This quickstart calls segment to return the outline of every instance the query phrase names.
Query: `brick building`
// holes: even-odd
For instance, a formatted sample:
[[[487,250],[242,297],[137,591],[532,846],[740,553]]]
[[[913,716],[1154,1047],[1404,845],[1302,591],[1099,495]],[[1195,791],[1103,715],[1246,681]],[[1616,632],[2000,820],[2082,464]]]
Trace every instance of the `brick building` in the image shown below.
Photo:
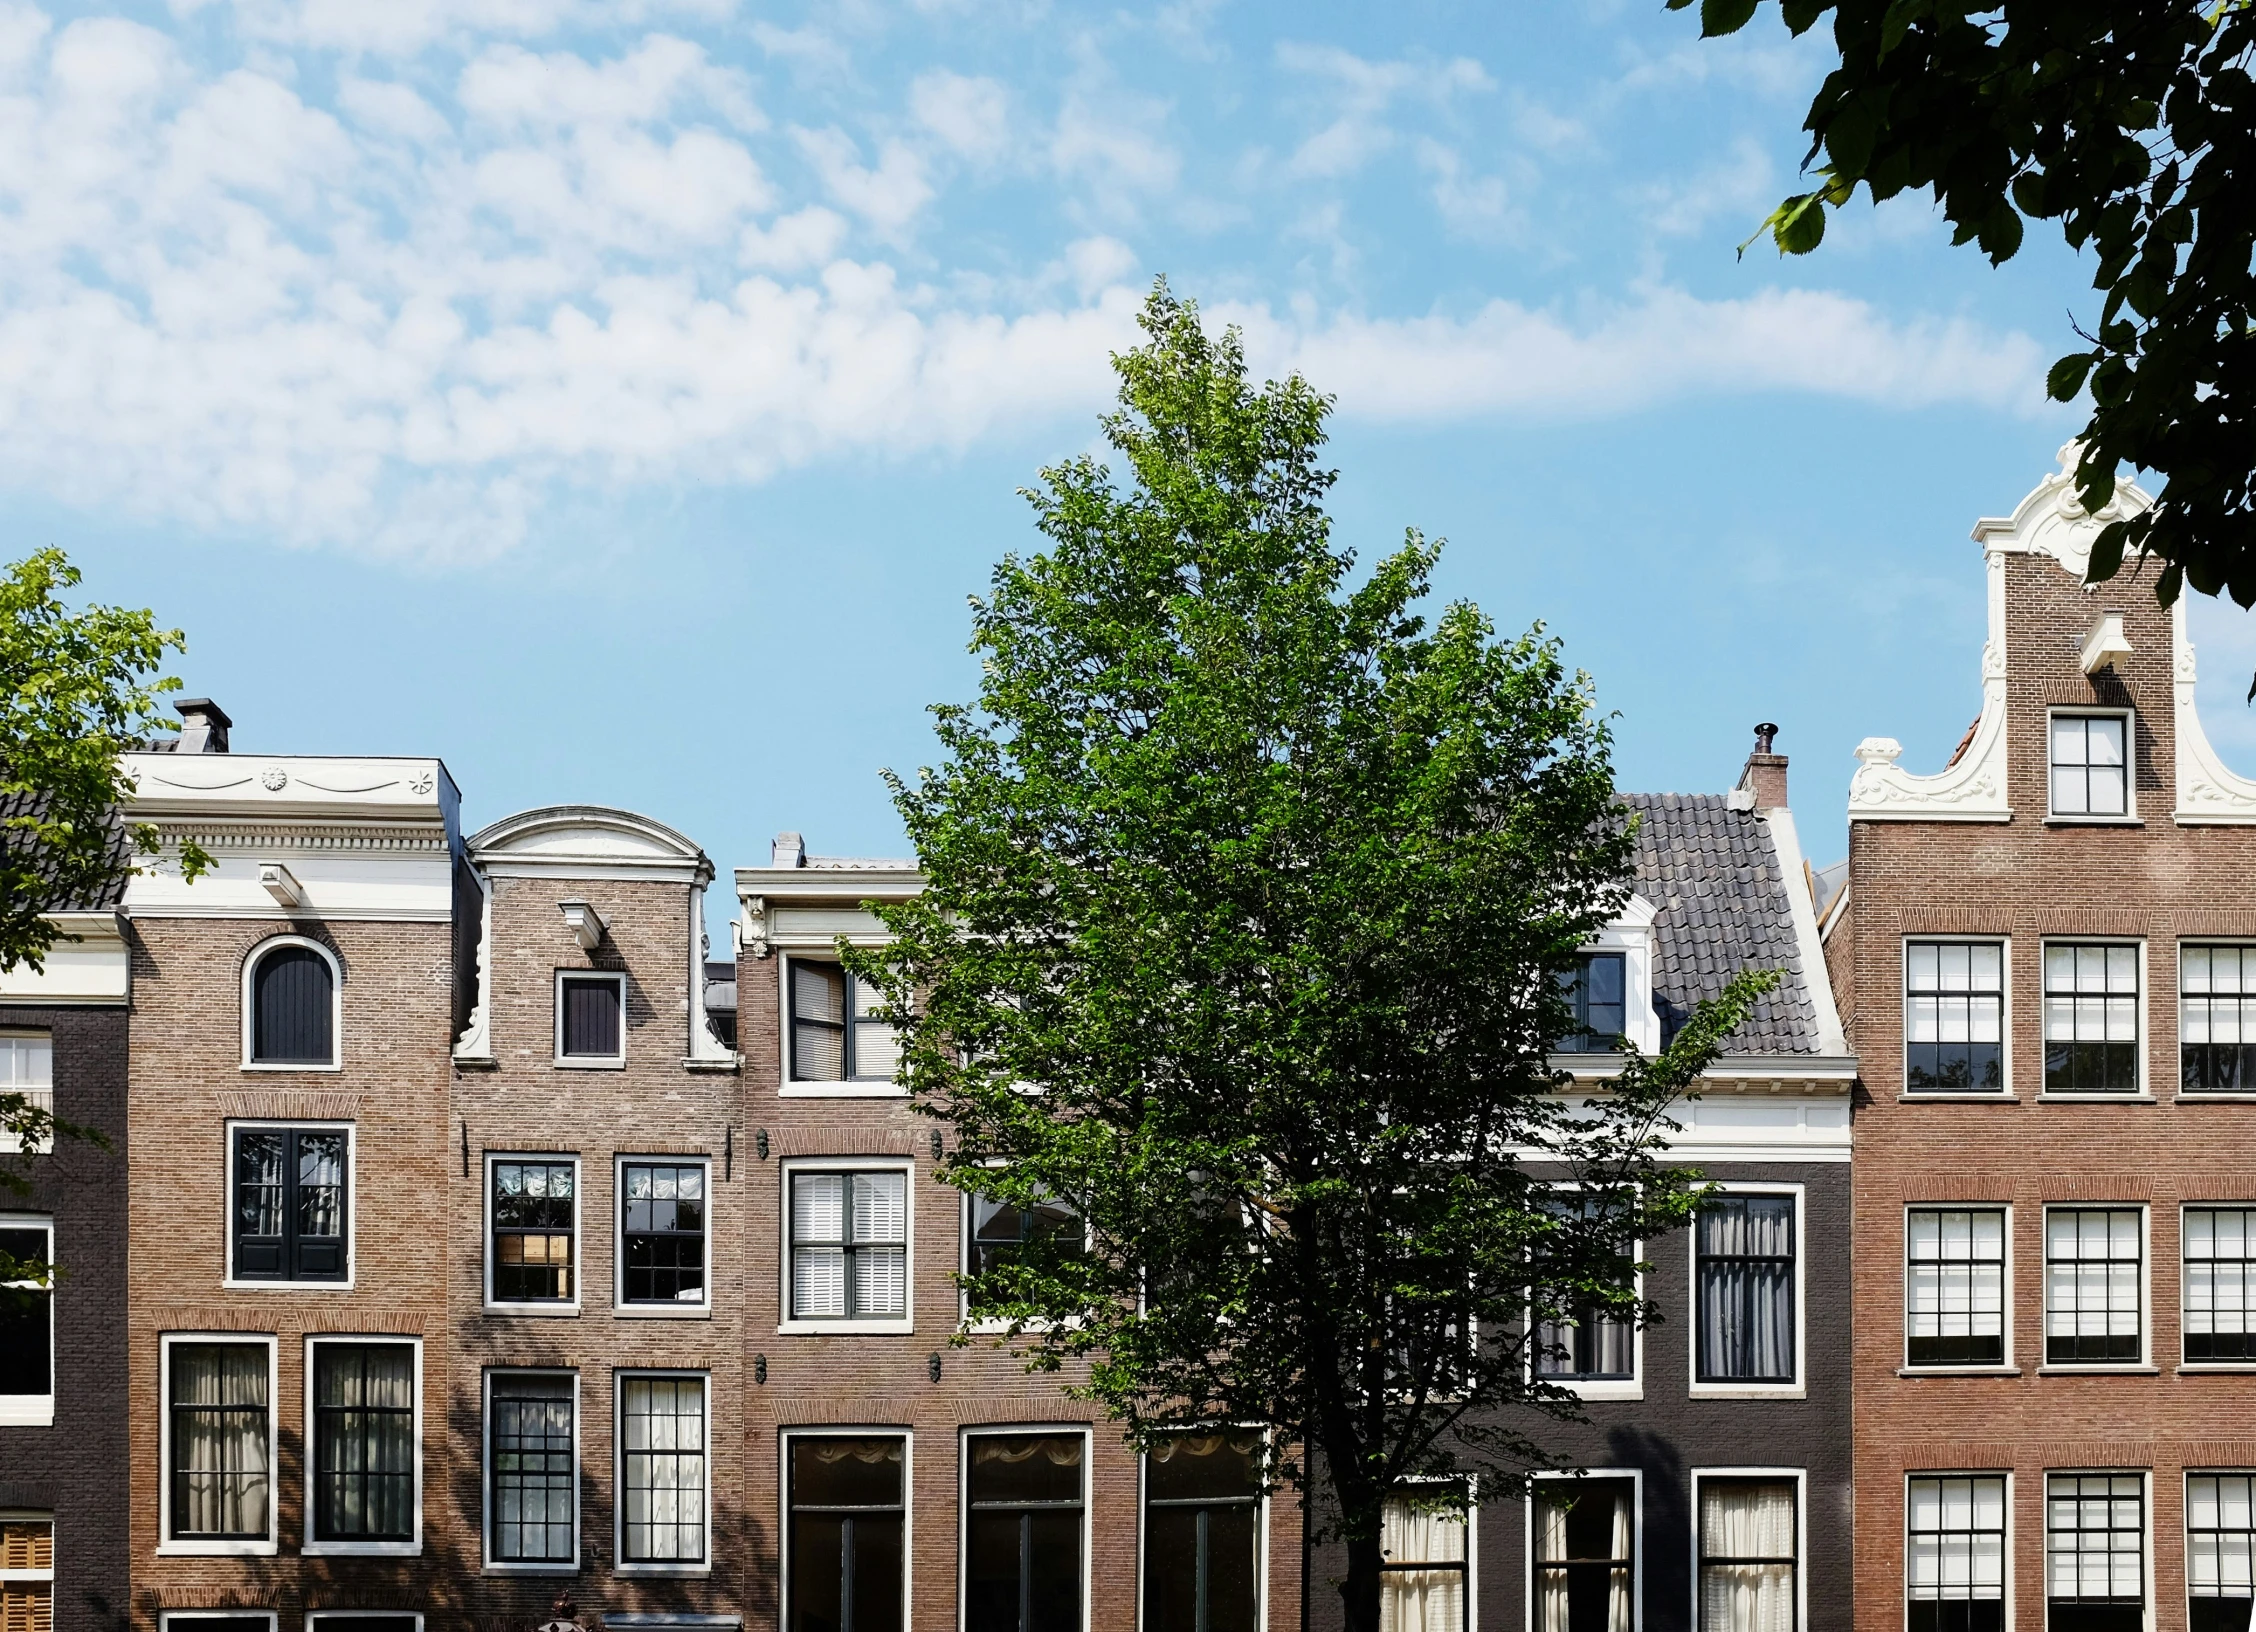
[[[2256,784],[2225,769],[2201,732],[2183,610],[2159,611],[2144,571],[2087,590],[2082,572],[2099,525],[2148,501],[2126,482],[2098,517],[2083,512],[2067,475],[2073,453],[2006,518],[1978,522],[1989,608],[1980,716],[1940,772],[1907,774],[1894,740],[1869,739],[1857,749],[1847,890],[1827,914],[1826,952],[1862,1075],[1854,1164],[1856,1605],[1860,1625],[1920,1632],[2136,1632],[2145,1627],[2237,1632],[2249,1624],[2256,1369],[2256,1233]]]

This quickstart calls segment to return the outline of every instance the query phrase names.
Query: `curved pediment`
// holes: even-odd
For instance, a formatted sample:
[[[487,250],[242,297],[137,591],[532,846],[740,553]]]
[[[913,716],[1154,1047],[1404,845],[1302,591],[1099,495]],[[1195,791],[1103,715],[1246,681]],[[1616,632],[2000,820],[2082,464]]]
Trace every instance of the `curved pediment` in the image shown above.
[[[503,876],[610,876],[707,882],[713,864],[695,843],[673,828],[638,813],[612,807],[567,805],[532,809],[499,819],[471,837],[468,843],[473,860],[488,873]]]

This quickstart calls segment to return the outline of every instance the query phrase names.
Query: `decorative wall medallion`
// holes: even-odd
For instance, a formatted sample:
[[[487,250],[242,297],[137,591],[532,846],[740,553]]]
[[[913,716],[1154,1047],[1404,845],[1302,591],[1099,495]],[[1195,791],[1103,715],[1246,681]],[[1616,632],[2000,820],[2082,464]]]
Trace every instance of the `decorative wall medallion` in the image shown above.
[[[289,779],[288,772],[278,765],[269,765],[260,774],[260,782],[269,792],[280,792],[288,783]]]
[[[434,790],[435,779],[431,771],[425,770],[416,773],[408,782],[408,791],[417,796],[426,796]]]

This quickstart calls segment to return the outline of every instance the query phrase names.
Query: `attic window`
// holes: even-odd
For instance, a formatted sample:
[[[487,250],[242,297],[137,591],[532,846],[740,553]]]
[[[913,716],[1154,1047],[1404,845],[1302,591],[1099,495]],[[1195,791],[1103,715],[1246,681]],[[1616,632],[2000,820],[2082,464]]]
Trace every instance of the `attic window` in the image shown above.
[[[1626,958],[1621,952],[1584,954],[1571,969],[1561,971],[1557,978],[1574,1016],[1574,1030],[1558,1041],[1558,1052],[1613,1052],[1626,1028]]]
[[[2128,716],[2121,714],[2054,713],[2050,721],[2049,744],[2050,814],[2065,817],[2120,817],[2129,815],[2127,765]]]
[[[623,1063],[623,1027],[624,976],[616,973],[559,973],[557,997],[557,1054],[559,1062],[577,1065],[615,1065]]]

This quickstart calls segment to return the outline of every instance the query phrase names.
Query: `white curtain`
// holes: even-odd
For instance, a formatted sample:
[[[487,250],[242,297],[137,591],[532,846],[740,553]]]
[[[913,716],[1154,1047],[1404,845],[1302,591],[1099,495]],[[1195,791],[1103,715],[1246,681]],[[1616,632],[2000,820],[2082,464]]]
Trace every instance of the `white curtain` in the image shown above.
[[[172,1350],[172,1391],[174,1431],[174,1533],[180,1537],[262,1535],[267,1531],[271,1480],[269,1461],[267,1351],[263,1345],[181,1345]]]
[[[1795,1621],[1795,1494],[1792,1485],[1718,1482],[1703,1484],[1700,1507],[1701,1568],[1700,1591],[1700,1632],[1792,1632]]]
[[[1605,1503],[1605,1560],[1614,1562],[1604,1571],[1607,1632],[1630,1632],[1632,1620],[1632,1516],[1629,1490],[1618,1485],[1577,1483],[1560,1488],[1554,1497],[1538,1496],[1535,1521],[1537,1563],[1551,1565],[1576,1560],[1576,1569],[1546,1568],[1538,1570],[1537,1632],[1567,1632],[1572,1621],[1571,1604],[1577,1587],[1588,1592],[1601,1565],[1594,1558],[1575,1558],[1567,1524],[1570,1512],[1587,1512],[1590,1504]]]
[[[623,1388],[627,1554],[631,1561],[702,1560],[705,1555],[705,1450],[703,1380],[695,1378],[629,1378]]]
[[[1432,1509],[1418,1510],[1405,1500],[1389,1500],[1382,1517],[1382,1551],[1392,1565],[1435,1565],[1439,1568],[1391,1568],[1382,1575],[1381,1632],[1461,1632],[1465,1624],[1465,1573],[1467,1530],[1464,1514]]]
[[[1696,1225],[1702,1259],[1698,1314],[1702,1376],[1712,1379],[1773,1379],[1793,1376],[1796,1360],[1793,1288],[1793,1202],[1786,1198],[1757,1197],[1742,1201],[1727,1197],[1702,1209]]]
[[[1608,1632],[1630,1632],[1632,1621],[1632,1569],[1625,1563],[1616,1566],[1610,1573],[1608,1608]],[[1629,1500],[1626,1492],[1615,1495],[1612,1525],[1612,1558],[1628,1561],[1631,1557],[1631,1517]]]
[[[1565,1570],[1543,1569],[1538,1572],[1537,1632],[1568,1632],[1570,1595],[1568,1575]],[[1538,1498],[1535,1519],[1537,1559],[1544,1564],[1568,1558],[1567,1521],[1569,1509],[1566,1503]]]

